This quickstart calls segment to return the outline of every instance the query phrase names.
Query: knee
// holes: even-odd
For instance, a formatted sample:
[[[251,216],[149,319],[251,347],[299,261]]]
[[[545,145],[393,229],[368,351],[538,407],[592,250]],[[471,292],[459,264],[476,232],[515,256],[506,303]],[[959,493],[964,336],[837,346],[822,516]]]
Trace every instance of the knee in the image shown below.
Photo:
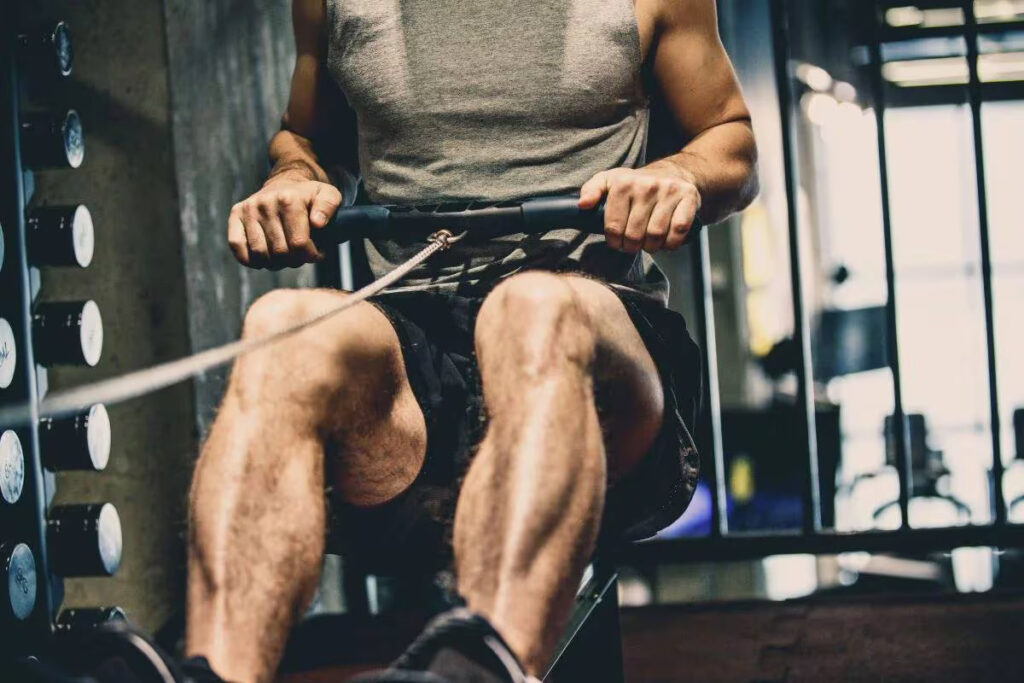
[[[477,352],[483,352],[485,347],[500,347],[523,360],[538,357],[544,358],[567,357],[588,367],[592,364],[596,345],[596,336],[593,324],[576,292],[563,277],[547,272],[527,272],[507,279],[497,286],[485,300],[480,310],[476,325]]]
[[[236,376],[243,381],[250,379],[260,383],[272,382],[282,390],[308,392],[335,392],[344,386],[348,392],[370,384],[372,379],[388,376],[384,371],[394,365],[397,351],[382,327],[380,316],[370,304],[360,303],[336,316],[317,322],[315,326],[277,340],[261,351],[241,358],[236,366]],[[348,294],[335,291],[278,289],[261,296],[250,306],[243,323],[242,338],[249,340],[272,335],[321,315],[338,306]]]
[[[261,296],[252,303],[244,318],[241,337],[245,339],[259,338],[281,331],[306,319],[312,313],[309,299],[310,291],[288,289],[275,289]]]

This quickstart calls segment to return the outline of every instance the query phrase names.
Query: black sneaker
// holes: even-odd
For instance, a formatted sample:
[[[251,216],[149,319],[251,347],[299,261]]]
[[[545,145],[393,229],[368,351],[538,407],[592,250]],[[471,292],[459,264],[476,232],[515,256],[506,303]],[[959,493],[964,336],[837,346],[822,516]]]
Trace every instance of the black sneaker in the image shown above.
[[[356,677],[353,682],[374,683],[536,683],[536,679],[529,677],[510,648],[485,618],[465,608],[458,608],[439,615],[430,622],[423,632],[391,666],[387,671]]]

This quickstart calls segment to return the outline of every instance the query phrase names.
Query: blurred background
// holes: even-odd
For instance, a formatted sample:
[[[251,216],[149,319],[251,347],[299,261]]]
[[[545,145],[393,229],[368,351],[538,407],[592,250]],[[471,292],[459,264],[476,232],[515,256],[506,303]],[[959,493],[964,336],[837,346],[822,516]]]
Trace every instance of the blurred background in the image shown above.
[[[989,680],[1017,676],[1015,644],[1023,634],[1024,540],[1024,220],[1024,0],[718,0],[720,30],[752,111],[760,153],[761,195],[747,211],[702,233],[691,247],[659,259],[672,281],[672,306],[684,313],[706,357],[705,395],[697,433],[704,474],[693,504],[674,525],[617,558],[628,680],[821,680],[859,671],[863,678]],[[45,378],[46,387],[66,388],[234,340],[247,304],[270,288],[346,281],[359,273],[345,251],[332,268],[258,273],[237,267],[223,241],[228,208],[260,185],[266,170],[266,142],[279,125],[294,58],[288,0],[47,0],[22,7],[26,22],[63,18],[74,32],[74,71],[59,88],[36,97],[40,110],[73,106],[81,116],[87,152],[80,170],[35,173],[33,206],[87,202],[96,226],[95,258],[88,269],[41,270],[40,302],[90,297],[103,313],[104,352],[97,367],[55,368]],[[154,632],[180,621],[184,568],[184,503],[192,465],[223,388],[225,371],[111,409],[111,466],[103,473],[49,472],[48,495],[61,502],[107,501],[117,506],[124,531],[124,558],[114,578],[70,578],[62,582],[64,605],[120,605],[142,626]],[[338,558],[330,557],[316,609],[342,609],[353,582]],[[378,611],[399,600],[386,582],[361,576]],[[675,141],[657,111],[650,147],[668,151]]]

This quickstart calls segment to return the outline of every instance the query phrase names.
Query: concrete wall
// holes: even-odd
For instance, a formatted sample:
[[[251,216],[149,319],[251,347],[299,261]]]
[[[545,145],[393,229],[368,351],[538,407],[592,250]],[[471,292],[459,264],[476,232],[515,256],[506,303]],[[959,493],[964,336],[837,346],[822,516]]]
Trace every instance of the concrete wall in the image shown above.
[[[252,300],[264,292],[280,286],[310,286],[314,279],[313,268],[272,272],[243,269],[232,257],[226,245],[226,218],[231,206],[261,186],[267,171],[266,143],[279,127],[287,96],[294,59],[289,0],[165,0],[166,31],[173,110],[174,149],[187,284],[190,338],[195,351],[237,339],[242,315]],[[207,429],[224,386],[227,369],[219,369],[194,382],[198,423],[201,433]]]
[[[86,145],[85,161],[80,169],[38,174],[36,202],[45,204],[86,202],[96,223],[97,242],[94,261],[88,270],[48,269],[43,272],[42,300],[94,299],[101,309],[106,334],[103,355],[98,368],[63,368],[50,372],[50,387],[61,388],[103,378],[189,353],[185,290],[172,151],[161,0],[65,0],[34,5],[33,10],[67,19],[74,35],[75,65],[64,99],[82,114]],[[192,393],[185,384],[110,409],[113,445],[109,468],[104,472],[59,475],[56,502],[113,501],[121,514],[124,533],[124,560],[116,578],[68,580],[65,605],[121,605],[146,629],[158,626],[181,601],[185,491],[196,444]]]

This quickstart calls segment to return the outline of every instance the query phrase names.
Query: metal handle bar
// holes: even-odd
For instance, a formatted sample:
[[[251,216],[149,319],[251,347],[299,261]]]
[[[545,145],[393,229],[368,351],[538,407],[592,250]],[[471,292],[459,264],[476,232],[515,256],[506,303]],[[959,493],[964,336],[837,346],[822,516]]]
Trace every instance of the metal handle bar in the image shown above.
[[[529,199],[521,202],[445,204],[409,207],[399,206],[354,206],[340,208],[326,227],[313,233],[315,243],[321,247],[359,238],[397,238],[424,239],[441,228],[456,232],[469,231],[476,238],[487,238],[520,233],[534,233],[559,228],[573,228],[597,234],[603,233],[604,219],[603,203],[593,210],[583,210],[578,207],[578,197],[562,196]]]

